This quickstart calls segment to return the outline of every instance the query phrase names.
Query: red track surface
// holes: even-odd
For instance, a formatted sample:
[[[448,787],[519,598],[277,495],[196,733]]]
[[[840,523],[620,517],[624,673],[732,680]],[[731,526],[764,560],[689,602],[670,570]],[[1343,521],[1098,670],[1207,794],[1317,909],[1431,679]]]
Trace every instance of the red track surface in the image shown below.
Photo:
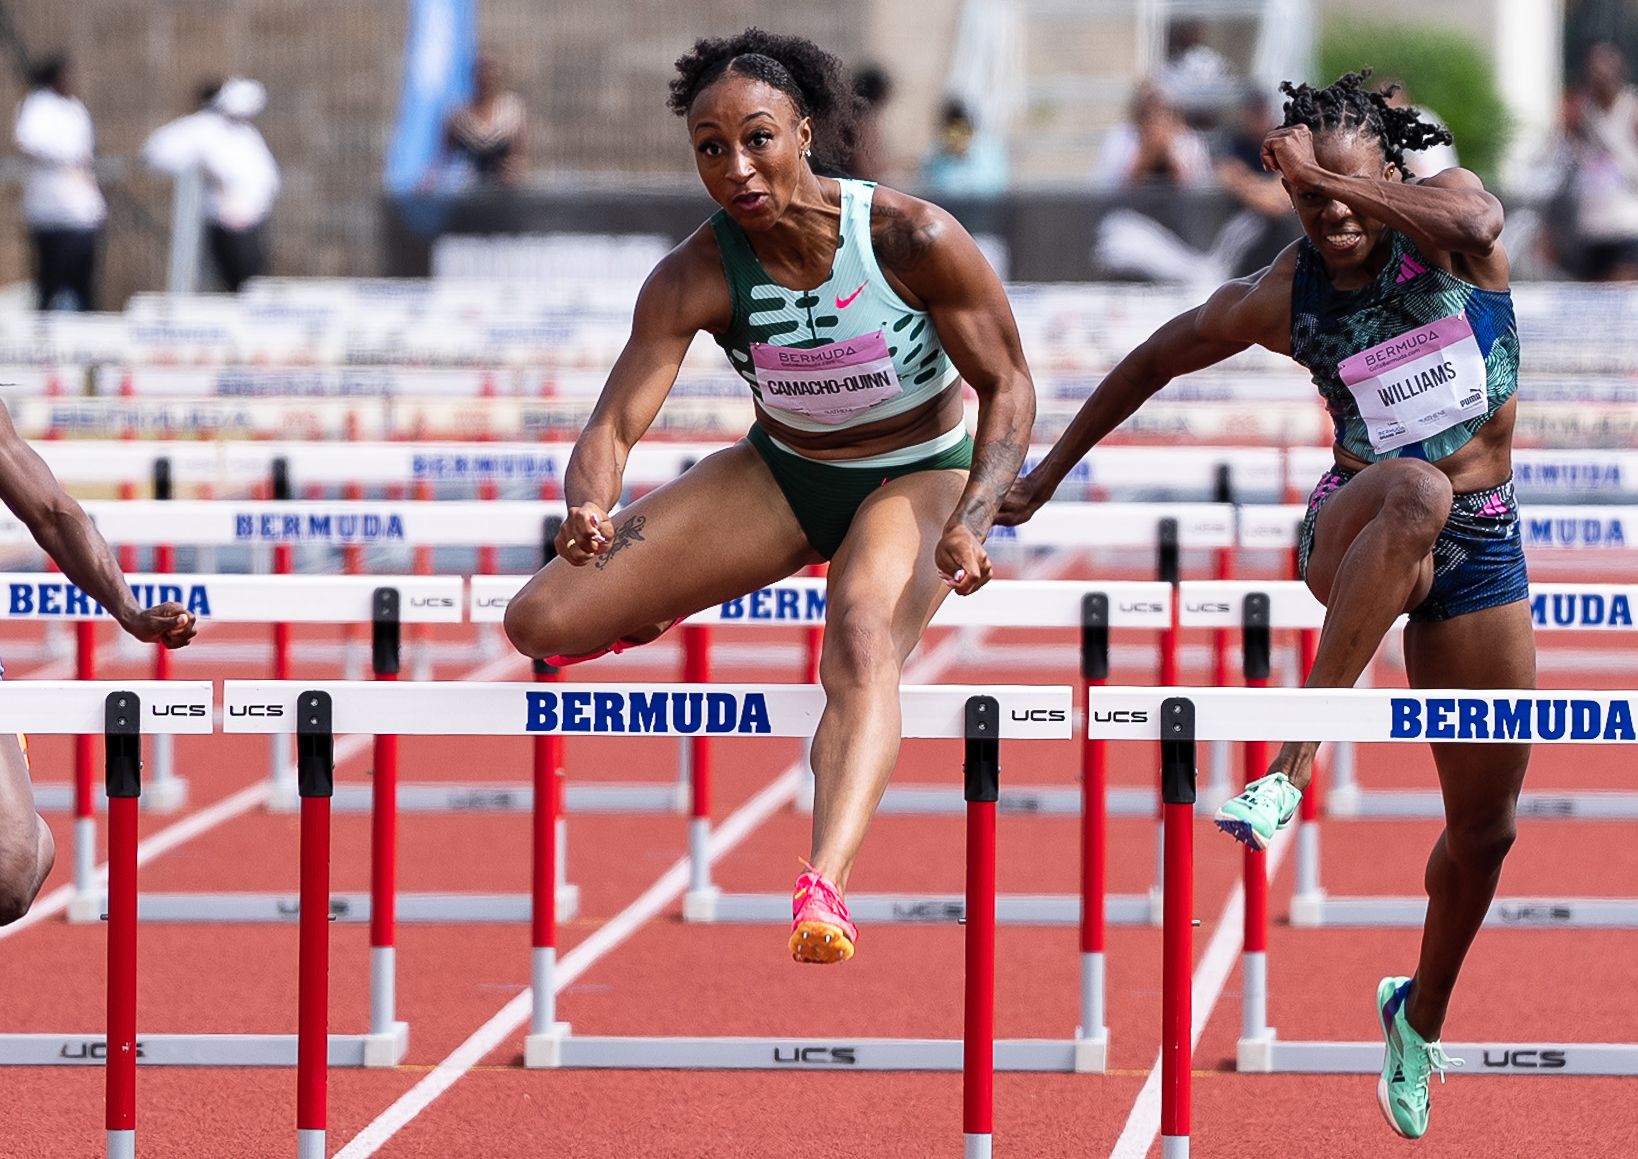
[[[960,1075],[525,1072],[516,1032],[380,1149],[382,1157],[949,1156],[960,1151]],[[838,969],[799,968],[785,957],[783,928],[684,925],[675,902],[562,993],[558,1013],[581,1033],[960,1036],[962,935],[958,926],[866,927],[857,959]],[[1638,1041],[1632,933],[1501,929],[1481,934],[1450,1017],[1450,1038]],[[529,962],[526,926],[400,927],[399,1014],[412,1024],[409,1062],[395,1071],[333,1071],[329,1082],[332,1155],[526,986]],[[1230,1070],[1239,1019],[1236,972],[1208,1024],[1195,1060],[1194,1155],[1374,1157],[1414,1152],[1381,1122],[1371,1077],[1240,1076]],[[1110,1074],[1103,1076],[997,1076],[995,1125],[999,1156],[1108,1156],[1156,1056],[1160,1015],[1159,930],[1111,928],[1109,936]],[[296,1008],[296,926],[142,926],[139,1031],[294,1031]],[[1638,1155],[1638,1104],[1631,1081],[1576,1078],[1473,1078],[1457,1073],[1436,1095],[1432,1132],[1413,1151],[1425,1157]],[[138,1153],[175,1159],[293,1154],[294,1070],[150,1070],[139,1072]],[[1375,980],[1414,964],[1415,931],[1293,930],[1282,923],[1291,886],[1289,862],[1275,883],[1271,956],[1272,1020],[1286,1038],[1371,1039]],[[104,931],[52,918],[1,941],[0,1028],[9,1031],[101,1032]],[[569,876],[582,888],[581,913],[559,936],[563,955],[653,884],[686,848],[683,817],[575,816],[570,823]],[[523,891],[530,875],[526,816],[409,814],[400,823],[401,889]],[[295,889],[297,819],[251,808],[144,867],[145,890]],[[1638,844],[1620,823],[1528,821],[1503,878],[1504,892],[1638,895]],[[20,1157],[102,1154],[102,1070],[58,1067],[4,1071],[0,1152]],[[1000,927],[997,1034],[1004,1037],[1070,1037],[1078,1017],[1075,931]],[[884,817],[877,821],[852,883],[856,890],[960,890],[963,873],[961,818]],[[1327,822],[1325,884],[1335,893],[1416,892],[1434,823]],[[1075,820],[1003,814],[998,885],[1003,892],[1073,892],[1078,878]],[[527,780],[528,741],[404,740],[403,779]],[[715,868],[723,887],[767,891],[788,886],[807,847],[807,818],[782,809]],[[267,771],[263,741],[216,735],[177,743],[195,811],[258,781]],[[798,754],[793,742],[719,743],[715,817],[729,816]],[[675,746],[660,742],[569,742],[570,776],[586,779],[674,778]],[[365,1029],[367,926],[332,927],[331,1030]],[[1531,779],[1535,788],[1628,786],[1627,749],[1539,749]],[[1242,859],[1204,823],[1198,827],[1197,951],[1208,942]],[[1110,887],[1117,894],[1145,891],[1154,869],[1152,822],[1111,820]],[[1073,782],[1077,751],[1069,744],[1003,751],[1003,784]],[[1424,752],[1399,747],[1362,752],[1361,778],[1374,787],[1433,784]],[[368,818],[336,816],[334,887],[367,887]],[[907,743],[899,781],[958,781],[959,745]],[[976,661],[943,673],[942,680],[1068,682],[1072,668],[986,671]],[[674,678],[659,649],[597,666],[598,678]],[[1134,745],[1111,753],[1115,784],[1149,783],[1155,754]],[[181,656],[177,677],[259,675],[266,669],[212,658]],[[69,742],[41,737],[33,751],[40,780],[67,778]],[[792,679],[794,667],[767,665],[716,662],[720,680]],[[1598,671],[1551,671],[1543,684],[1629,687],[1632,678]],[[105,635],[105,673],[145,673],[146,660],[117,652]],[[67,817],[52,816],[62,854],[45,892],[67,882]],[[1018,632],[1003,642],[1064,646],[1065,637]],[[298,675],[337,676],[339,668],[297,659]],[[338,768],[338,781],[363,778],[367,756]],[[439,667],[446,679],[477,666],[478,657]],[[1126,668],[1116,679],[1150,683],[1153,670]],[[302,644],[334,643],[339,632],[305,632]],[[145,837],[178,819],[145,815]],[[1543,636],[1544,651],[1572,638]]]

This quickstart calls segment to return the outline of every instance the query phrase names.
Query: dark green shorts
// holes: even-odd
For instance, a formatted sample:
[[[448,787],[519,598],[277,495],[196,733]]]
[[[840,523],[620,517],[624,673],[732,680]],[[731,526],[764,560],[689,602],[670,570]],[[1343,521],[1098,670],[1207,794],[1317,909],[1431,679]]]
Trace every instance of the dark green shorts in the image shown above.
[[[951,448],[919,460],[892,467],[860,467],[809,460],[780,449],[759,425],[752,425],[746,437],[769,468],[811,545],[827,561],[838,552],[860,505],[870,494],[890,480],[917,472],[946,469],[971,469],[973,441],[969,434]]]

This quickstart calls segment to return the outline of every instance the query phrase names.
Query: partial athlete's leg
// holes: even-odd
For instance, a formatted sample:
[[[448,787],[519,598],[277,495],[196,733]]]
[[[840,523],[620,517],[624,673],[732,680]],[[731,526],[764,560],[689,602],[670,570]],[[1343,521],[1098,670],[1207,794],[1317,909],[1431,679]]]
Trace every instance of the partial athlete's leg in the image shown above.
[[[1330,498],[1318,514],[1306,572],[1307,585],[1327,608],[1313,668],[1306,682],[1306,687],[1351,687],[1366,668],[1396,618],[1420,604],[1431,588],[1433,576],[1432,548],[1449,515],[1452,493],[1448,478],[1424,461],[1395,459],[1368,466]],[[1271,769],[1283,772],[1299,790],[1309,784],[1317,744],[1308,740],[1284,744]]]
[[[1449,516],[1453,494],[1446,475],[1418,460],[1388,460],[1365,468],[1326,497],[1314,518],[1305,574],[1308,586],[1327,608],[1314,666],[1307,679],[1307,687],[1351,687],[1365,669],[1397,616],[1418,606],[1433,588],[1433,548]],[[1248,846],[1265,849],[1278,831],[1289,824],[1311,777],[1318,741],[1295,740],[1284,742],[1265,775],[1225,802],[1214,815],[1219,828]]]
[[[742,441],[701,461],[689,471],[614,514],[614,537],[607,553],[578,568],[559,558],[538,572],[509,604],[504,627],[515,648],[533,657],[586,654],[623,638],[651,638],[675,619],[785,577],[817,557],[769,470],[752,447]]]
[[[26,914],[54,863],[55,845],[49,826],[36,813],[27,763],[16,736],[9,733],[0,735],[0,925],[10,924]]]
[[[1439,1039],[1449,998],[1463,961],[1493,899],[1503,861],[1515,838],[1515,807],[1531,752],[1528,745],[1466,744],[1432,744],[1446,812],[1446,825],[1427,863],[1425,883],[1430,903],[1406,1019],[1427,1040]],[[1516,602],[1440,622],[1407,624],[1404,641],[1407,672],[1412,688],[1534,688],[1536,672],[1530,613],[1526,602]]]
[[[815,870],[844,889],[866,831],[896,762],[902,734],[898,691],[901,668],[949,589],[939,577],[932,556],[945,524],[966,482],[964,470],[918,472],[889,482],[863,503],[830,569],[821,675],[828,704],[816,731],[812,751],[815,785],[811,861]]]

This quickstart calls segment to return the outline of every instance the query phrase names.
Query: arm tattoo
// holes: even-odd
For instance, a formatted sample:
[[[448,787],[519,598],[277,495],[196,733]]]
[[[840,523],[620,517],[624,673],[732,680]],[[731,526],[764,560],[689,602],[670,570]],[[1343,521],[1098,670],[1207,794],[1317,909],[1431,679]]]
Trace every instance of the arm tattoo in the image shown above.
[[[967,486],[955,517],[982,538],[987,532],[994,517],[1025,459],[1027,445],[1012,430],[983,441],[975,454]]]
[[[595,567],[599,570],[603,569],[622,551],[644,538],[641,532],[646,523],[646,515],[635,515],[616,528],[613,539],[606,552],[595,561]]]
[[[942,231],[937,221],[929,220],[918,224],[898,209],[877,204],[873,207],[872,242],[878,259],[898,273],[913,272],[922,268],[932,253]]]

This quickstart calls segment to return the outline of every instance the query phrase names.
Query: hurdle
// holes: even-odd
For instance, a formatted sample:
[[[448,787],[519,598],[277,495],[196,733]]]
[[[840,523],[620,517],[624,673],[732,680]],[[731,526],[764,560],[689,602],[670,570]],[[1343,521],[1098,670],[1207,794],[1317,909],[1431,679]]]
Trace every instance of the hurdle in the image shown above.
[[[965,1070],[964,1122],[968,1155],[989,1155],[991,1069],[1073,1070],[1073,1047],[1053,1042],[994,1042],[993,1033],[994,802],[997,795],[1000,741],[1068,737],[1071,699],[1069,688],[902,688],[905,735],[959,738],[966,743],[965,779],[974,805],[969,824],[970,852],[965,1041],[860,1039],[833,1043],[802,1039],[576,1038],[556,1016],[556,936],[552,897],[555,875],[535,869],[537,915],[531,959],[532,1015],[525,1064],[536,1067],[743,1069],[824,1069],[847,1057],[850,1070]],[[823,691],[812,686],[600,685],[555,688],[526,684],[305,685],[300,682],[228,681],[223,685],[226,731],[288,731],[307,722],[305,705],[321,701],[333,706],[327,732],[461,735],[613,735],[810,736],[823,709]],[[540,792],[537,837],[550,833],[556,794]],[[256,705],[281,709],[278,714],[242,711]],[[307,1120],[303,1130],[322,1132],[323,1123]]]
[[[1081,637],[1082,677],[1089,682],[1107,678],[1110,628],[1143,628],[1165,632],[1172,623],[1171,585],[1165,583],[1050,580],[994,580],[970,597],[946,599],[933,618],[932,627],[1061,627],[1077,629]],[[1152,789],[1129,789],[1110,795],[1102,779],[1092,773],[1093,749],[1083,745],[1080,787],[1020,789],[1010,802],[1005,788],[997,804],[998,813],[1068,813],[1082,817],[1083,849],[1102,849],[1102,840],[1091,835],[1108,812],[1134,816],[1155,816],[1157,802]],[[690,620],[713,626],[807,625],[824,623],[824,580],[798,576],[709,609]],[[758,922],[783,920],[788,913],[788,897],[779,894],[725,894],[712,884],[704,851],[709,829],[690,840],[695,876],[685,902],[685,918],[699,922]],[[961,896],[854,893],[849,896],[850,910],[863,921],[943,923],[963,918]],[[1000,895],[997,900],[997,919],[1004,924],[1075,925],[1082,921],[1084,898],[1077,895]],[[951,814],[959,793],[938,785],[888,788],[881,812]],[[1108,898],[1112,920],[1119,924],[1146,924],[1158,918],[1157,901],[1149,896]]]
[[[1346,741],[1338,744],[1331,785],[1316,776],[1302,802],[1295,854],[1295,890],[1290,910],[1293,926],[1421,926],[1427,905],[1421,897],[1345,897],[1328,895],[1322,884],[1320,816],[1377,819],[1441,818],[1445,813],[1438,790],[1367,791],[1360,788],[1355,775],[1354,745]],[[1267,602],[1267,622],[1261,630],[1265,650],[1268,628],[1296,628],[1303,633],[1305,655],[1311,660],[1314,634],[1322,623],[1325,610],[1301,582],[1267,583],[1243,581],[1232,583],[1185,583],[1182,588],[1185,621],[1202,625],[1228,623],[1236,610],[1259,600]],[[1631,631],[1631,602],[1638,597],[1638,585],[1531,584],[1530,603],[1535,623],[1543,630]],[[1527,897],[1495,899],[1485,925],[1512,928],[1638,928],[1638,898]],[[1521,819],[1631,819],[1638,816],[1638,793],[1619,791],[1523,791],[1516,812]]]
[[[1099,721],[1098,730],[1110,739],[1153,740],[1164,736],[1162,724],[1169,706],[1180,699],[1192,705],[1195,738],[1253,742],[1290,737],[1293,720],[1305,721],[1304,740],[1421,743],[1431,739],[1471,743],[1638,744],[1638,702],[1623,692],[1566,690],[1481,690],[1106,688],[1099,691],[1097,701],[1119,720]],[[1374,1073],[1381,1067],[1381,1043],[1281,1041],[1269,1023],[1266,957],[1267,875],[1248,870],[1242,1024],[1236,1062],[1240,1071],[1291,1073]],[[1594,1043],[1461,1042],[1443,1044],[1452,1057],[1472,1063],[1476,1074],[1638,1075],[1638,1044]],[[1187,990],[1190,975],[1184,972],[1180,985]]]
[[[458,577],[411,577],[234,576],[153,573],[126,577],[139,604],[147,608],[168,601],[179,602],[203,621],[227,623],[310,622],[371,622],[377,589],[392,591],[407,609],[404,618],[421,622],[460,622],[463,584]],[[35,787],[37,806],[46,810],[71,806],[75,813],[73,867],[75,894],[68,907],[68,921],[98,921],[104,903],[93,882],[96,796],[87,760],[77,759],[84,745],[77,746],[76,775],[72,784],[39,783]],[[106,609],[64,578],[40,573],[0,573],[0,587],[6,592],[9,619],[68,622],[84,627],[109,618]],[[290,920],[291,900],[281,895],[266,895],[246,903],[243,910],[213,920],[257,920],[250,915],[260,912],[262,920]],[[181,912],[166,912],[170,903],[157,894],[144,904],[144,917],[181,920]],[[277,785],[287,778],[285,769],[275,769]],[[342,915],[350,912],[343,898]]]
[[[0,1034],[0,1065],[108,1066],[110,1155],[134,1155],[134,1066],[287,1066],[296,1063],[296,1039],[289,1035],[235,1034],[136,1034],[138,904],[137,813],[141,789],[140,741],[145,734],[204,735],[211,733],[214,706],[211,681],[138,681],[22,681],[0,685],[0,729],[45,734],[103,734],[106,743],[105,778],[109,802],[108,926],[109,936],[109,1030],[107,1034],[50,1033]],[[328,1049],[331,1066],[362,1066],[364,1047],[363,1036],[334,1035]],[[321,901],[310,909],[324,924],[326,883],[311,881],[305,861],[303,889]]]
[[[333,746],[326,701],[314,696],[300,706],[303,716],[294,723],[303,804],[300,829],[301,900],[297,1034],[138,1035],[136,1014],[138,918],[136,804],[140,791],[140,736],[143,723],[170,724],[173,732],[209,733],[213,724],[210,682],[135,682],[106,694],[107,788],[110,799],[110,870],[108,954],[108,1030],[104,1037],[47,1035],[0,1036],[7,1063],[103,1065],[106,1071],[107,1156],[111,1159],[136,1159],[136,1067],[140,1065],[208,1066],[295,1066],[297,1074],[297,1152],[300,1159],[322,1159],[325,1153],[324,1124],[327,1068],[362,1065],[369,1048],[364,1036],[328,1035],[329,786],[333,778]],[[69,683],[57,693],[65,704],[78,701],[75,730],[85,727],[87,695],[108,687]],[[38,707],[15,726],[54,731]],[[50,691],[42,684],[16,686],[30,692]]]

